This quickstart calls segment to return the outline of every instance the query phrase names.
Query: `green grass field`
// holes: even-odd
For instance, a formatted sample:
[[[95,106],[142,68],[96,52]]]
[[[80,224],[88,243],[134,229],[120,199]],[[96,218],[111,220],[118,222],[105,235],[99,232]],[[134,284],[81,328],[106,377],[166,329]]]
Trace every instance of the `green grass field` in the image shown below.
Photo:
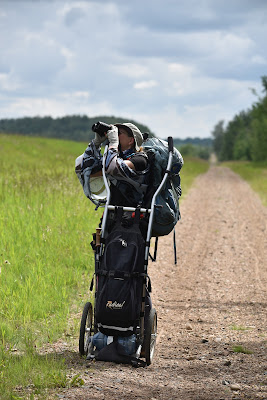
[[[71,315],[82,311],[84,302],[89,297],[88,288],[93,270],[93,254],[90,244],[93,233],[98,224],[102,209],[95,212],[95,208],[84,195],[74,171],[74,159],[85,150],[86,144],[67,141],[0,134],[0,268],[0,399],[19,399],[26,385],[32,385],[34,394],[40,393],[46,388],[72,385],[68,380],[64,360],[54,356],[40,356],[38,349],[47,342],[53,342],[64,335],[68,329],[79,330],[77,325],[68,328],[68,321]],[[208,163],[197,159],[186,159],[181,175],[182,179],[183,195],[185,196],[196,175],[205,172],[208,168]],[[15,389],[20,387],[20,393]]]
[[[239,174],[242,178],[248,182],[254,191],[258,193],[262,201],[263,205],[267,206],[267,163],[260,163],[241,161],[234,162],[226,162],[222,164],[232,169],[235,173]]]
[[[181,179],[182,193],[181,202],[185,198],[188,192],[188,191],[197,175],[205,173],[209,168],[209,164],[207,161],[197,158],[191,157],[187,157],[189,158],[185,158],[183,167],[180,174],[181,175]]]
[[[34,382],[35,386],[66,384],[62,366],[65,362],[48,359],[44,360],[40,376],[36,372],[39,368],[40,360],[33,351],[44,343],[54,341],[65,332],[69,314],[81,309],[88,286],[93,267],[93,253],[90,246],[91,236],[99,221],[100,211],[96,212],[84,195],[80,184],[74,172],[74,159],[85,150],[85,144],[56,140],[41,139],[18,136],[0,135],[0,197],[1,201],[0,222],[0,341],[2,360],[0,364],[0,398],[4,398],[14,385],[23,385]]]

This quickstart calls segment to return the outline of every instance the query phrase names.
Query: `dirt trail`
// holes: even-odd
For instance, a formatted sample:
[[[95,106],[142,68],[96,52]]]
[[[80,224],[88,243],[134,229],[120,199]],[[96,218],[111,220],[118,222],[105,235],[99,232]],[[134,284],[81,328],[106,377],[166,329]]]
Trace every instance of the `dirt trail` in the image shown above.
[[[156,351],[152,365],[146,368],[135,369],[129,366],[106,363],[92,363],[88,369],[85,362],[75,353],[66,357],[72,368],[71,373],[80,373],[85,382],[84,387],[68,389],[57,394],[58,398],[71,399],[159,399],[184,399],[189,400],[198,399],[251,399],[267,399],[266,305],[267,261],[267,210],[245,182],[227,168],[212,166],[206,174],[199,177],[181,206],[182,219],[176,227],[178,258],[178,265],[173,264],[172,235],[159,239],[159,251],[157,263],[150,263],[149,270],[152,282],[152,299],[158,313],[158,335]],[[233,346],[241,345],[253,353],[249,354],[233,352]]]

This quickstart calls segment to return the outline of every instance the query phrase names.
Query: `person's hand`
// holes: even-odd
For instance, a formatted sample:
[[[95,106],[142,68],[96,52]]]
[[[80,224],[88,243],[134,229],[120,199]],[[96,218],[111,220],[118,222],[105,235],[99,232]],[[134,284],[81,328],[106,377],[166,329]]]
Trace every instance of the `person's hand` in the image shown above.
[[[111,129],[107,131],[107,135],[109,142],[109,148],[118,148],[119,141],[118,134],[118,128],[116,126],[112,126],[112,129]]]
[[[94,145],[95,143],[96,148],[99,148],[102,143],[106,140],[106,136],[105,135],[101,136],[96,132],[95,133],[95,138],[93,139]]]

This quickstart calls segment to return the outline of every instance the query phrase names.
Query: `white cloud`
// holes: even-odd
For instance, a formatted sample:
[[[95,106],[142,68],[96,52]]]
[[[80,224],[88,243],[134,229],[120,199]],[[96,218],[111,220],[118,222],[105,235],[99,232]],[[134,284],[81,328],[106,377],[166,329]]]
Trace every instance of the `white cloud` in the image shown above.
[[[142,64],[142,65],[135,63],[130,63],[128,64],[120,65],[116,65],[112,67],[113,71],[117,74],[119,75],[123,75],[132,78],[139,78],[143,76],[148,74],[149,70],[146,66]]]
[[[251,60],[253,64],[265,65],[267,64],[267,60],[266,57],[264,57],[260,55],[256,55],[252,57]]]
[[[168,70],[173,73],[184,76],[185,75],[186,75],[193,70],[193,68],[188,66],[177,63],[171,63],[169,64],[168,65]]]
[[[264,2],[237,0],[228,4],[221,0],[215,1],[207,0],[200,2],[193,0],[178,2],[171,0],[154,0],[127,2],[120,0],[103,0],[99,2],[88,0],[60,0],[31,2],[22,0],[14,2],[2,2],[0,14],[0,104],[2,117],[13,117],[27,115],[51,115],[55,117],[68,114],[111,115],[134,119],[149,126],[157,135],[167,137],[169,128],[173,136],[208,136],[218,119],[228,120],[237,113],[250,107],[255,99],[248,88],[253,87],[260,92],[260,77],[266,74],[266,37],[267,31]]]
[[[14,92],[21,87],[21,85],[17,79],[13,76],[12,72],[10,73],[0,73],[0,89],[4,91],[11,92],[13,91]]]
[[[88,99],[90,96],[89,92],[77,91],[79,92],[75,92],[73,93],[74,97],[84,99]]]
[[[78,91],[74,92],[64,93],[60,94],[60,98],[62,98],[63,100],[72,101],[70,100],[74,99],[79,101],[88,100],[90,96],[90,93],[86,91]]]
[[[92,116],[99,115],[99,110],[102,110],[102,113],[106,115],[113,115],[117,113],[108,102],[104,101],[96,103],[94,102],[90,104],[88,101],[88,97],[84,97],[76,94],[65,94],[52,98],[47,97],[41,98],[18,97],[13,101],[9,103],[7,99],[2,96],[1,95],[0,100],[2,115],[6,115],[7,118],[11,118],[15,115],[18,117],[22,117],[26,115],[37,116],[45,116],[49,115],[55,118],[67,115],[88,115]]]
[[[145,89],[149,89],[157,86],[159,84],[154,80],[147,80],[149,81],[144,81],[136,82],[134,85],[134,89],[141,90]]]

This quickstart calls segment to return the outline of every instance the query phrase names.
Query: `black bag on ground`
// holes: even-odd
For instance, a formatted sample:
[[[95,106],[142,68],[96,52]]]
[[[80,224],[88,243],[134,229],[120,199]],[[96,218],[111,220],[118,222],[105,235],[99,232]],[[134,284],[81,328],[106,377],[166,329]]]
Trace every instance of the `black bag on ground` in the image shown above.
[[[138,359],[134,356],[125,354],[123,347],[118,342],[115,337],[115,339],[113,342],[101,349],[95,358],[98,361],[105,361],[118,363],[123,364],[130,364],[134,367],[144,367],[146,366],[146,362],[142,360]]]
[[[95,308],[97,325],[100,332],[112,336],[129,336],[135,333],[135,329],[140,316],[140,312],[142,296],[142,290],[145,277],[144,270],[145,243],[139,228],[139,219],[140,211],[136,212],[133,225],[127,228],[121,225],[122,209],[118,209],[117,221],[113,229],[106,239],[105,244],[104,253],[101,258],[99,270],[96,270],[96,304]]]

